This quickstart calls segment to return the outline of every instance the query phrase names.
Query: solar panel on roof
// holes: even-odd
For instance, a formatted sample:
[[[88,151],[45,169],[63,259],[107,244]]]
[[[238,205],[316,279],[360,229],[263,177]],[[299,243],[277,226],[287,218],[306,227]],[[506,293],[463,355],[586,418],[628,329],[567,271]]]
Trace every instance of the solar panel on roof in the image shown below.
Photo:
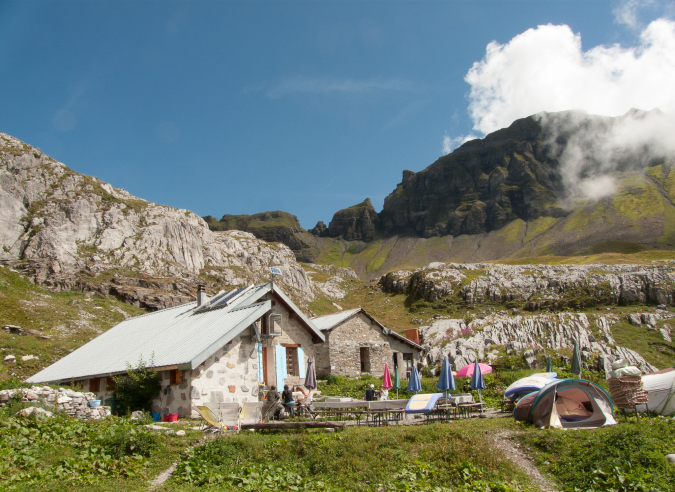
[[[220,299],[216,302],[209,306],[211,307],[215,307],[220,306],[225,304],[234,297],[245,290],[247,288],[245,287],[241,287],[243,288],[236,289],[231,292],[227,295]]]

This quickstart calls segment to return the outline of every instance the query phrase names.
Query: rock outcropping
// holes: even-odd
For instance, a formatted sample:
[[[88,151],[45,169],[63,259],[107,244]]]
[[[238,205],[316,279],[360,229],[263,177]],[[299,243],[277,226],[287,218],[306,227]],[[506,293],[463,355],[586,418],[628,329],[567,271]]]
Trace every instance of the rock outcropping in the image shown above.
[[[212,231],[222,231],[237,230],[251,233],[257,238],[268,242],[285,244],[292,250],[296,257],[297,261],[306,262],[313,262],[318,255],[318,251],[302,239],[301,234],[307,232],[301,226],[296,216],[282,211],[273,211],[247,215],[224,215],[219,221],[210,216],[203,217]]]
[[[645,374],[658,370],[638,353],[625,347],[618,346],[612,336],[611,327],[620,320],[616,315],[595,316],[592,324],[585,313],[569,313],[538,315],[510,316],[505,313],[498,313],[472,321],[467,325],[464,320],[450,319],[435,320],[430,326],[420,328],[427,354],[427,363],[438,363],[447,355],[455,370],[472,363],[477,359],[492,362],[499,360],[498,346],[505,347],[508,353],[522,354],[530,367],[538,367],[536,356],[540,350],[558,351],[566,349],[571,350],[575,339],[579,342],[582,360],[587,366],[594,362],[598,368],[611,369],[611,362],[617,359],[623,359],[636,366]],[[668,319],[674,316],[665,312],[658,318]]]
[[[455,295],[469,304],[486,301],[505,302],[514,302],[529,310],[548,308],[576,308],[607,304],[629,304],[636,303],[675,306],[675,265],[669,262],[661,262],[650,265],[606,264],[568,265],[506,265],[486,263],[459,264],[451,263],[432,263],[424,268],[412,271],[403,270],[386,274],[379,281],[386,292],[405,293],[415,299],[421,298],[434,303],[443,297]]]
[[[0,261],[11,266],[36,283],[55,291],[76,289],[116,295],[129,302],[155,309],[182,303],[192,298],[198,284],[207,282],[213,290],[269,279],[268,266],[276,266],[283,272],[280,280],[290,294],[307,301],[313,298],[312,284],[288,247],[280,244],[268,244],[247,233],[237,231],[212,232],[202,218],[189,211],[150,203],[92,177],[80,175],[34,148],[6,134],[0,134]]]
[[[380,219],[369,198],[359,204],[340,210],[334,214],[333,218],[329,224],[328,229],[321,221],[311,230],[312,234],[324,237],[341,238],[347,241],[361,241],[368,242],[373,240],[377,234],[377,229],[380,225]]]

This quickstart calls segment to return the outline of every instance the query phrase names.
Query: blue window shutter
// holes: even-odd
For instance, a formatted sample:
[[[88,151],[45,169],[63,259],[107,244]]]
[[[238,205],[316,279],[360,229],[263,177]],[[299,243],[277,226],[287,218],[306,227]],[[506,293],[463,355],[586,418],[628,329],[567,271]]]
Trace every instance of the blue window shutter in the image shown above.
[[[297,348],[298,366],[298,370],[299,374],[297,375],[301,378],[305,378],[305,365],[304,352],[303,348],[299,347]]]
[[[284,382],[286,378],[286,351],[285,347],[277,346],[275,348],[276,376],[277,390],[279,391],[283,390]]]
[[[262,344],[258,343],[257,345],[256,343],[257,357],[257,362],[258,360],[257,368],[258,382],[264,382],[263,363],[262,355],[263,351],[262,348]]]

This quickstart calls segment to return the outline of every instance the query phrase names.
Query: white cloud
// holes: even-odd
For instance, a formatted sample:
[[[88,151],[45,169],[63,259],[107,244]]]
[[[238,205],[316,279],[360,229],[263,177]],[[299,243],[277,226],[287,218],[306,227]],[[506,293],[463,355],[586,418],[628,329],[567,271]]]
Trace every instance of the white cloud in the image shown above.
[[[510,125],[514,120],[544,111],[559,111],[577,109],[593,114],[616,116],[624,114],[633,107],[648,110],[659,108],[666,112],[675,112],[675,22],[659,19],[652,22],[641,32],[639,46],[625,48],[619,45],[599,46],[583,52],[580,34],[573,33],[569,26],[546,25],[525,31],[504,45],[494,42],[488,45],[483,60],[476,62],[464,78],[471,86],[469,111],[476,130],[485,134]]]
[[[647,6],[653,3],[653,0],[626,0],[619,3],[613,10],[616,22],[634,28],[638,26],[638,12],[640,8]]]
[[[657,110],[646,112],[632,109],[625,115],[615,118],[590,116],[582,112],[542,113],[538,115],[544,127],[552,156],[558,159],[560,171],[565,189],[564,204],[568,205],[575,198],[588,198],[597,199],[612,195],[615,190],[615,172],[641,168],[659,161],[672,159],[675,155],[675,118]]]
[[[472,140],[480,138],[472,134],[466,135],[461,135],[457,137],[452,138],[446,133],[443,138],[443,155],[447,155],[455,149],[468,141]]]

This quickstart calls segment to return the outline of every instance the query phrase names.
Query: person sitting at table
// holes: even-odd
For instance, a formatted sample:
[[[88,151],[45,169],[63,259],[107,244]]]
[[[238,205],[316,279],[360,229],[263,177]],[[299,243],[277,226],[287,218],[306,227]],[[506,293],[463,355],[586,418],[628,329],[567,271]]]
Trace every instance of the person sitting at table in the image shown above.
[[[292,390],[290,390],[288,385],[285,385],[281,396],[282,396],[283,403],[290,412],[291,417],[294,417],[294,407],[297,405],[294,399]]]
[[[281,396],[276,389],[276,385],[272,385],[266,396],[267,400],[274,403],[280,400]]]
[[[370,384],[369,388],[365,391],[365,397],[366,401],[376,401],[377,399],[376,392],[374,388],[374,384]]]

